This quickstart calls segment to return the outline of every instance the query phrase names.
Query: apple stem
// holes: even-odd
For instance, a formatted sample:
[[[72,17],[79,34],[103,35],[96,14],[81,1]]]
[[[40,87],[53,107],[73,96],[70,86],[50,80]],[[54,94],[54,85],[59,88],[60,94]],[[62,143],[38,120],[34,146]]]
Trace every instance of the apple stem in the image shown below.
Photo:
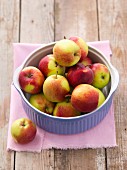
[[[64,38],[65,39],[67,39],[65,35]]]
[[[57,80],[58,71],[56,73],[56,78]]]
[[[25,123],[23,122],[21,122],[21,126],[25,126]]]
[[[65,96],[67,104],[69,101],[70,103],[71,94],[69,94]]]

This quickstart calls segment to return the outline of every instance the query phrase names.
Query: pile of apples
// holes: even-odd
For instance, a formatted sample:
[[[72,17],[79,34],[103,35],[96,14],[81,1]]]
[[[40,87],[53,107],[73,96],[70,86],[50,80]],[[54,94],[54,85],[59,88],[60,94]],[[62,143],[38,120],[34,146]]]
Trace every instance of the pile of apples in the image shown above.
[[[32,105],[39,110],[43,112],[54,116],[65,117],[70,117],[79,116],[83,114],[86,114],[94,110],[100,106],[105,101],[105,97],[102,91],[103,88],[109,83],[110,79],[110,73],[108,69],[104,64],[98,63],[94,63],[88,55],[88,46],[86,42],[80,37],[75,36],[68,39],[64,39],[57,41],[53,48],[53,53],[43,57],[39,62],[38,67],[32,66],[27,66],[20,72],[19,77],[19,83],[22,90],[27,93],[31,94],[29,101],[31,105]]]

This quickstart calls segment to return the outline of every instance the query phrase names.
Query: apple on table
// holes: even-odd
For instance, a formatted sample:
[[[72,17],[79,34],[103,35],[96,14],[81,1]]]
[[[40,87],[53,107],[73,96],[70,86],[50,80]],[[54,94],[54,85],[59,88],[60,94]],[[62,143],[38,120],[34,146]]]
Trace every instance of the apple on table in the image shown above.
[[[43,84],[45,79],[44,76],[41,71],[37,68],[33,66],[28,66],[24,68],[23,67],[23,71],[22,69],[19,75],[19,83],[22,90],[28,93],[33,94],[39,93],[41,91],[42,87]]]
[[[16,143],[25,144],[29,143],[30,142],[35,138],[36,134],[37,131],[36,126],[30,119],[26,118],[21,118],[16,120],[12,123],[11,128],[11,133],[12,137]]]

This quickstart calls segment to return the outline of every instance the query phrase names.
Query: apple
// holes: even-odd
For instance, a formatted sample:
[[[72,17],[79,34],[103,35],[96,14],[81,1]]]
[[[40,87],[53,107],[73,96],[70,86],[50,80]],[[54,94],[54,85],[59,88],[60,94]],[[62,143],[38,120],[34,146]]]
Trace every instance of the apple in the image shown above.
[[[53,55],[57,63],[62,66],[69,67],[74,65],[80,60],[81,56],[81,51],[79,47],[76,43],[72,41],[67,39],[62,39],[64,40],[61,40],[57,42],[56,43],[53,48]]]
[[[87,56],[87,57],[84,58],[81,62],[83,65],[88,66],[92,64],[92,62],[91,58]]]
[[[107,85],[109,83],[110,79],[110,73],[108,69],[104,64],[99,63],[95,63],[93,64],[89,67],[93,70],[94,78],[92,84],[94,87],[101,89]]]
[[[86,42],[80,37],[76,36],[72,36],[74,37],[71,37],[68,39],[73,41],[80,47],[81,51],[81,56],[80,61],[84,60],[84,59],[88,54],[88,46]]]
[[[21,118],[16,120],[12,123],[11,128],[11,134],[15,142],[22,144],[25,144],[30,142],[35,138],[36,132],[37,131],[36,126],[30,119],[25,118]]]
[[[55,60],[55,57],[54,59],[53,54],[50,54],[46,56],[40,60],[38,68],[39,68],[44,75],[46,77],[47,77],[51,75],[56,74],[56,73],[60,75],[64,75],[65,71],[65,67],[61,66],[58,64],[57,63]]]
[[[98,106],[99,107],[104,103],[105,99],[105,97],[103,93],[100,89],[96,88],[96,89],[99,93],[99,97]]]
[[[80,116],[81,113],[75,109],[72,105],[70,101],[65,101],[57,103],[54,109],[53,114],[54,116],[63,117],[69,117]]]
[[[44,76],[41,71],[37,68],[33,66],[28,66],[26,67],[22,70],[21,71],[19,75],[19,82],[21,89],[28,93],[33,94],[39,93],[41,91],[44,80]]]
[[[39,93],[41,94],[35,94],[31,95],[29,100],[31,105],[38,109],[39,110],[48,114],[52,114],[53,112],[53,111],[55,104],[54,103],[47,100],[43,93]]]
[[[81,112],[87,113],[92,111],[96,109],[98,105],[99,96],[99,92],[96,89],[96,88],[91,85],[87,84],[81,84],[77,86],[76,86],[73,91],[71,97],[71,102],[73,107],[77,110]]]
[[[67,75],[67,79],[72,87],[75,87],[80,84],[91,84],[93,80],[93,72],[87,65],[87,67],[82,64],[83,63],[79,63],[71,67],[70,68],[68,71]]]
[[[47,77],[45,81],[44,80],[43,88],[43,92],[45,96],[47,99],[48,100],[52,102],[60,102],[64,101],[65,97],[69,92],[70,91],[70,87],[68,82],[66,78],[64,76],[60,75],[52,75],[48,77]]]

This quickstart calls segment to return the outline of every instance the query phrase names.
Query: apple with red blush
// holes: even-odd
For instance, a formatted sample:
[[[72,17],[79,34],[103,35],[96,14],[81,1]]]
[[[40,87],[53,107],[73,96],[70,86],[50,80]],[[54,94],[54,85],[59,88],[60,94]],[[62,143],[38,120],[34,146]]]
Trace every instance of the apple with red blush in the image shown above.
[[[91,85],[87,84],[81,84],[77,86],[76,86],[73,91],[71,97],[71,103],[74,108],[79,111],[85,113],[91,112],[97,108],[98,106],[99,97],[99,93],[96,89],[96,88]]]
[[[79,63],[75,65],[71,67],[70,67],[67,73],[67,79],[72,87],[75,87],[80,84],[91,84],[93,81],[94,76],[93,78],[93,71],[87,66],[85,66],[81,63]]]
[[[39,93],[41,91],[42,87],[43,84],[45,79],[44,76],[41,71],[37,68],[33,66],[28,66],[24,68],[23,68],[20,73],[19,76],[19,83],[22,90],[28,93],[33,94]]]
[[[40,94],[35,94],[31,95],[29,100],[30,104],[36,108],[37,109],[43,112],[51,115],[53,112],[55,105],[54,103],[47,100],[43,93],[38,93]]]
[[[56,73],[60,75],[64,75],[65,71],[65,67],[64,67],[60,65],[56,62],[54,56],[53,58],[53,54],[50,54],[46,56],[40,60],[38,68],[39,68],[46,78],[47,77],[51,75],[56,74]]]
[[[11,133],[12,137],[16,143],[22,144],[26,144],[32,141],[33,141],[34,137],[35,139],[36,133],[37,131],[36,126],[30,119],[26,118],[20,118],[16,120],[12,123],[11,128]]]
[[[81,62],[83,65],[88,66],[92,65],[92,62],[91,58],[87,56],[87,57],[84,58]]]
[[[61,102],[65,100],[65,96],[69,93],[70,89],[70,86],[67,80],[64,76],[60,75],[55,74],[57,75],[52,75],[46,78],[43,85],[43,92],[45,96],[47,99],[48,100],[52,102]]]
[[[53,112],[53,116],[63,117],[67,118],[65,117],[71,117],[80,116],[81,113],[75,109],[72,105],[70,101],[66,100],[65,101],[57,103],[55,107]]]
[[[68,39],[73,41],[80,47],[81,51],[81,56],[80,61],[84,60],[87,56],[88,54],[88,46],[86,42],[80,37],[76,36],[73,36]]]
[[[81,52],[80,48],[76,43],[72,41],[67,39],[62,39],[64,40],[61,40],[57,42],[56,43],[53,48],[53,55],[57,63],[62,66],[69,67],[74,65],[80,60],[81,56]]]

